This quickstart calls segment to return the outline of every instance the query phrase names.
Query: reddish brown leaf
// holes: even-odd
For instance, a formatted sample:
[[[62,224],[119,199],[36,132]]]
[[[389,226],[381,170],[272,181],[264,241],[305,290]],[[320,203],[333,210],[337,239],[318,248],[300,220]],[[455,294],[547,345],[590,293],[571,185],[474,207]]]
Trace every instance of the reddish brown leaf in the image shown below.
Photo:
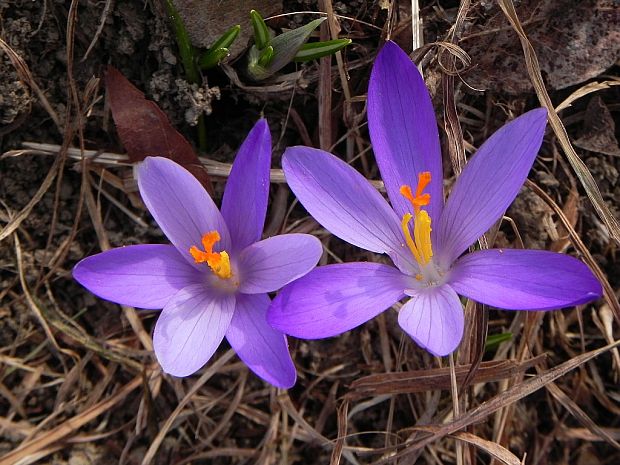
[[[114,121],[120,138],[128,154],[130,161],[135,163],[142,160],[148,156],[160,156],[168,158],[178,163],[192,173],[211,194],[212,192],[211,182],[207,172],[200,162],[190,143],[173,127],[164,112],[153,102],[146,99],[143,93],[132,84],[114,67],[108,66],[105,79],[107,95]]]

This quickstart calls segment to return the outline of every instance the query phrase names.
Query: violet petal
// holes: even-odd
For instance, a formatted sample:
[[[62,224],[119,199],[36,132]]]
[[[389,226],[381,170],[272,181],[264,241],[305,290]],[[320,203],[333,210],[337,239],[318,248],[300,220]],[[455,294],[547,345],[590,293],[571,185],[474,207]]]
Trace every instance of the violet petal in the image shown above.
[[[73,277],[92,293],[104,299],[120,304],[146,309],[161,309],[180,290],[188,285],[200,282],[202,274],[186,262],[172,245],[158,245],[144,244],[117,248],[82,259],[73,269]]]
[[[283,158],[282,165],[289,185],[302,204],[314,218],[333,234],[354,245],[373,252],[389,254],[398,265],[405,263],[411,267],[415,266],[411,254],[406,246],[399,219],[379,192],[359,173],[345,162],[324,151],[301,146],[287,148]]]
[[[221,214],[208,194],[198,180],[187,170],[169,159],[158,157],[148,157],[137,166],[137,176],[140,193],[148,209],[163,232],[181,254],[189,263],[194,264],[194,260],[189,252],[191,246],[196,246],[202,249],[201,241],[204,234],[213,231],[218,231],[221,241],[215,244],[214,251],[229,250],[231,245],[228,229]]]
[[[306,234],[285,234],[272,237],[255,243],[244,249],[239,256],[239,268],[241,275],[241,283],[239,289],[240,293],[253,294],[271,292],[306,274],[315,267],[322,254],[322,244],[316,237]]]
[[[156,323],[153,338],[154,348],[157,359],[165,372],[180,377],[189,376],[197,371],[208,362],[220,344],[227,331],[235,309],[235,296],[230,294],[218,294],[210,291],[203,284],[189,286],[178,292],[165,306]]]
[[[404,296],[404,290],[411,286],[412,277],[403,274],[393,267],[383,264],[359,262],[323,266],[315,269],[303,277],[283,288],[272,303],[266,320],[276,329],[299,338],[316,339],[334,336],[354,328],[369,320],[391,306]]]
[[[274,386],[282,388],[290,388],[296,383],[296,371],[289,352],[286,336],[267,324],[266,315],[271,299],[265,294],[238,294],[235,312],[226,334],[227,340],[245,364],[257,375]]]
[[[222,201],[221,211],[230,232],[233,249],[239,251],[260,239],[263,231],[267,207],[269,188],[269,173],[271,161],[271,136],[268,125],[265,119],[260,119],[251,130],[241,146],[233,163],[231,171],[227,181]]]
[[[542,310],[559,308],[583,304],[599,298],[602,294],[601,284],[586,265],[573,257],[548,251],[533,250],[492,249],[480,251],[465,255],[455,263],[450,275],[450,285],[460,294],[482,303],[505,309],[528,310]]]
[[[547,111],[542,108],[531,111],[506,124],[492,135],[469,161],[458,178],[447,201],[440,221],[437,236],[437,260],[445,268],[492,226],[502,215],[515,198],[527,177],[541,145],[545,129]]]
[[[374,153],[392,205],[399,216],[411,211],[411,204],[398,192],[401,186],[407,184],[415,191],[418,181],[418,173],[426,171],[431,172],[431,183],[426,190],[431,196],[430,204],[427,209],[432,218],[439,218],[443,205],[443,181],[442,158],[436,119],[430,96],[420,72],[405,52],[393,42],[388,40],[379,54],[373,66],[368,89],[368,123]]]
[[[411,298],[400,310],[398,319],[400,327],[413,338],[416,343],[436,356],[444,356],[453,352],[458,346],[463,336],[464,324],[464,312],[458,296],[454,290],[448,285],[429,287],[421,291]]]

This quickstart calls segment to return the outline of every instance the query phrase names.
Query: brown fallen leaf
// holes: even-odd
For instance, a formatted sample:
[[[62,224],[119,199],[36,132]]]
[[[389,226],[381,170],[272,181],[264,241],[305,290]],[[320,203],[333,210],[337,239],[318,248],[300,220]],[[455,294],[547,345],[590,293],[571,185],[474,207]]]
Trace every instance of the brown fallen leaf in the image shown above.
[[[152,101],[146,99],[143,93],[128,80],[114,67],[108,66],[105,79],[107,97],[118,134],[131,162],[135,163],[141,161],[148,156],[159,156],[171,159],[191,172],[212,195],[213,190],[208,173],[199,160],[191,145],[171,124],[165,113]]]
[[[561,89],[583,82],[600,74],[615,63],[620,57],[620,15],[615,0],[551,0],[543,2],[536,0],[522,0],[515,9],[536,52],[548,89]],[[472,68],[464,77],[467,83],[477,89],[487,89],[514,94],[532,91],[518,36],[509,26],[504,16],[497,7],[492,7],[484,20],[473,26],[459,44],[472,58]]]
[[[595,95],[588,103],[584,119],[584,128],[579,138],[574,141],[575,145],[581,148],[589,151],[612,156],[620,157],[620,147],[618,141],[615,136],[615,123],[610,111],[599,95]]]

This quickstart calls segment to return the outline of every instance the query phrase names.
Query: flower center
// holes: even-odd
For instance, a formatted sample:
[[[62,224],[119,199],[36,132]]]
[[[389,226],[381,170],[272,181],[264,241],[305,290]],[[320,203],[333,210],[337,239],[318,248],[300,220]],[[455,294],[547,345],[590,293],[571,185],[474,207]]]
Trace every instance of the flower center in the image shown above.
[[[428,270],[433,275],[437,274],[434,266],[428,267],[433,255],[431,237],[431,219],[427,211],[421,208],[430,204],[430,194],[423,192],[431,180],[431,172],[423,172],[419,174],[415,195],[409,185],[402,185],[399,192],[412,203],[414,214],[406,213],[401,220],[401,227],[405,237],[406,243],[423,273]],[[412,237],[409,226],[410,219],[414,219],[413,237]],[[423,274],[418,274],[415,278],[420,281],[424,278]]]
[[[229,255],[226,251],[218,252],[213,252],[213,246],[222,239],[217,231],[210,231],[202,236],[202,244],[204,251],[200,250],[197,246],[192,246],[189,251],[197,264],[206,263],[214,274],[220,278],[225,279],[231,278],[232,274]]]

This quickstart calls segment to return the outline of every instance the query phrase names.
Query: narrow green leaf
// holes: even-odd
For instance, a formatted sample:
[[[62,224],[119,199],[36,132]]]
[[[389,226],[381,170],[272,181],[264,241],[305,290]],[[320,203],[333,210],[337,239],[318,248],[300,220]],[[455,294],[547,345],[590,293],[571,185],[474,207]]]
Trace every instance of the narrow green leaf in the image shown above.
[[[165,3],[175,34],[180,55],[185,71],[188,80],[193,83],[197,83],[199,80],[199,74],[195,62],[196,55],[195,50],[191,43],[189,36],[184,24],[172,2],[172,0],[166,0]]]
[[[319,18],[305,25],[293,30],[288,31],[271,39],[270,44],[274,49],[273,57],[268,66],[261,66],[259,62],[260,55],[260,51],[257,46],[253,46],[248,54],[248,72],[251,77],[256,80],[262,80],[274,74],[292,61],[301,47],[309,38],[311,34],[326,18]]]
[[[229,49],[232,44],[238,36],[241,29],[241,25],[235,25],[223,33],[222,36],[218,39],[211,45],[210,50],[221,49],[225,48]]]
[[[274,50],[272,46],[267,46],[262,52],[261,50],[258,60],[258,65],[262,67],[268,67],[268,66],[272,60],[274,55]]]
[[[316,59],[333,54],[342,49],[353,42],[351,39],[336,39],[328,41],[307,43],[303,44],[295,56],[293,60],[297,62],[303,62]]]
[[[241,29],[240,24],[232,27],[222,34],[213,44],[201,57],[199,60],[199,65],[201,69],[205,70],[216,66],[225,58],[230,54],[229,48],[237,37]]]
[[[262,50],[268,46],[270,41],[270,35],[269,30],[262,17],[256,10],[250,10],[250,16],[252,25],[254,32],[255,43],[258,49]]]
[[[212,68],[216,66],[224,59],[229,55],[229,48],[219,48],[217,49],[211,49],[201,56],[200,61],[199,60],[200,67],[204,70]]]
[[[512,339],[513,335],[512,333],[499,333],[501,334],[496,334],[488,336],[485,346],[485,350],[490,350],[496,348],[500,343],[508,341]]]

